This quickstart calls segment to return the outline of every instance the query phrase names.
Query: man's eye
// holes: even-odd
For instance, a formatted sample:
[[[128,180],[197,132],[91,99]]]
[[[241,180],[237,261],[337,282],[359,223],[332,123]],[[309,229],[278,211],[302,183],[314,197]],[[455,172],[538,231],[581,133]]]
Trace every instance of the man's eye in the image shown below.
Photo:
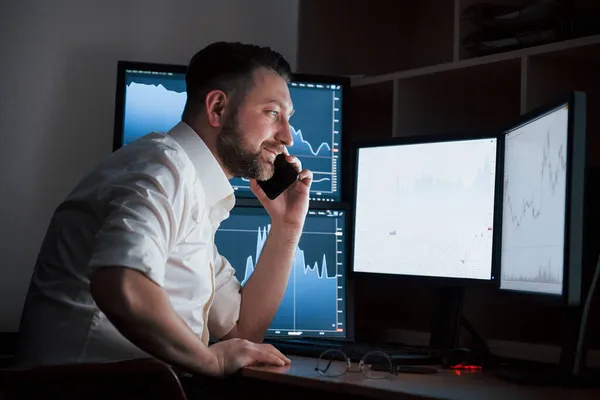
[[[269,110],[268,112],[271,116],[276,117],[278,115],[278,111],[273,110]]]

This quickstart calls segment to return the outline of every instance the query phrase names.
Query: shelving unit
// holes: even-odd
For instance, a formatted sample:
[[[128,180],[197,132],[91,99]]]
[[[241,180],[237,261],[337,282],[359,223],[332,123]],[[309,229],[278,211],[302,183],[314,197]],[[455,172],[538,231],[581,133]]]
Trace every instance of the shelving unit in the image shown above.
[[[502,127],[529,111],[574,90],[586,91],[588,100],[588,134],[589,164],[600,167],[600,33],[491,55],[479,56],[461,47],[462,39],[474,32],[474,25],[460,17],[464,10],[477,2],[525,5],[534,0],[372,0],[368,2],[356,0],[300,0],[298,68],[299,72],[351,76],[350,111],[346,132],[353,140],[424,134],[463,133]],[[484,337],[555,344],[558,334],[551,329],[558,317],[557,310],[485,289],[471,291],[465,305],[465,311]],[[362,281],[355,282],[357,330],[367,337],[380,329],[398,328],[418,331],[428,328],[427,289],[408,284]],[[600,14],[600,0],[565,0],[575,8]],[[600,330],[600,319],[590,318],[589,337],[594,338]],[[494,309],[511,321],[508,326],[494,316]],[[600,342],[590,339],[596,349]]]
[[[600,34],[490,55],[477,57],[462,48],[460,41],[474,31],[473,24],[461,18],[463,10],[480,0],[432,0],[387,2],[374,0],[370,2],[332,0],[325,2],[303,0],[301,8],[299,68],[306,72],[352,75],[362,75],[353,77],[351,99],[353,114],[350,124],[354,138],[397,136],[418,134],[466,132],[497,127],[516,119],[519,115],[574,89],[587,92],[590,119],[588,125],[591,162],[600,165],[600,119],[593,110],[600,110],[600,78],[597,73],[600,60]],[[570,0],[574,8],[600,11],[600,2],[589,0]],[[507,5],[530,4],[532,0],[489,0],[485,2]],[[331,29],[331,18],[336,20],[335,29]]]
[[[526,49],[393,73],[353,79],[352,86],[379,97],[378,102],[387,101],[390,105],[392,126],[391,135],[396,136],[425,133],[438,133],[482,129],[508,122],[512,118],[554,99],[571,90],[582,90],[588,93],[591,111],[598,105],[596,97],[600,96],[600,79],[597,71],[600,64],[600,34]],[[598,128],[597,118],[591,118],[589,127],[591,132]],[[377,94],[362,89],[363,87],[380,88],[381,92]]]

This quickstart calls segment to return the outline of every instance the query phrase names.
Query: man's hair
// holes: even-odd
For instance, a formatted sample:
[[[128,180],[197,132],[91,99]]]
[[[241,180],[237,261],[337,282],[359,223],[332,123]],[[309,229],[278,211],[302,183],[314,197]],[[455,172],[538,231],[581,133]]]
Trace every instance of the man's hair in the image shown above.
[[[212,90],[220,90],[226,93],[235,104],[239,104],[254,85],[254,72],[262,67],[289,81],[292,73],[290,65],[281,54],[269,48],[249,44],[225,42],[217,42],[209,45],[195,54],[190,61],[186,73],[187,101],[183,114],[184,118],[192,118],[203,112],[206,95]]]

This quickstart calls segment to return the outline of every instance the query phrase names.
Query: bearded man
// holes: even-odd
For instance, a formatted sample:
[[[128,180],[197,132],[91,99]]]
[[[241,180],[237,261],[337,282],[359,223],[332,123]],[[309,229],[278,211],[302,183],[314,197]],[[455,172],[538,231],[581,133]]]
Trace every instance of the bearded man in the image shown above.
[[[16,361],[21,366],[86,363],[153,357],[192,372],[211,375],[228,375],[247,365],[261,363],[284,366],[290,361],[271,345],[261,343],[283,297],[308,209],[312,172],[302,169],[298,159],[288,154],[286,148],[293,144],[289,121],[293,108],[288,86],[291,73],[289,64],[280,54],[268,48],[245,44],[219,42],[207,46],[192,57],[186,73],[187,100],[181,121],[167,133],[152,132],[113,153],[82,179],[55,211],[38,256],[21,320]],[[215,232],[234,206],[235,198],[229,178],[248,177],[253,192],[270,215],[271,229],[254,272],[242,289],[231,265],[218,251],[214,243]],[[300,178],[275,200],[269,200],[256,182],[273,176],[275,158],[281,152],[297,170]],[[209,345],[209,337],[219,339],[215,344]]]

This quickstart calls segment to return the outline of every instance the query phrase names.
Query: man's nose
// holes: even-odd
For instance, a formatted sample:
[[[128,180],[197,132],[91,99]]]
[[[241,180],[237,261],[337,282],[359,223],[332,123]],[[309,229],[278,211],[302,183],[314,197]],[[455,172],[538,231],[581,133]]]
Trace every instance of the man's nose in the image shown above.
[[[292,129],[293,129],[287,120],[284,120],[281,125],[280,129],[278,131],[276,136],[276,140],[278,141],[282,144],[287,147],[289,147],[293,145],[293,138]]]

